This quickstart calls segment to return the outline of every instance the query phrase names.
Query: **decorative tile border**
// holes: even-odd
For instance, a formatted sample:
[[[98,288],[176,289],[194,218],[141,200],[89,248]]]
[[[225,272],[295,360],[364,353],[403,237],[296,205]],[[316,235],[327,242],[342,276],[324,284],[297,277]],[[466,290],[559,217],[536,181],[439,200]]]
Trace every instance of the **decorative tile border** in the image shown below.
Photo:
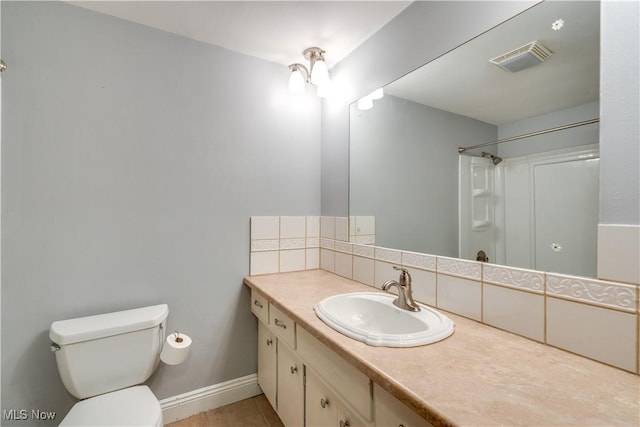
[[[483,264],[483,281],[489,283],[501,285],[508,287],[525,289],[531,291],[539,293],[544,293],[545,287],[545,274],[538,271],[488,264]]]
[[[282,250],[293,249],[303,249],[306,247],[306,243],[305,238],[297,238],[293,239],[281,239],[280,242],[280,249]]]
[[[347,242],[336,240],[335,245],[335,250],[341,252],[351,254],[353,251],[353,244]]]
[[[559,296],[576,301],[585,302],[600,306],[613,308],[636,313],[636,297],[638,290],[636,286],[595,280],[579,277],[547,273],[547,293]]]
[[[375,259],[377,260],[384,261],[392,263],[396,263],[400,265],[402,261],[402,252],[397,250],[390,249],[378,247],[375,247]]]
[[[324,249],[331,249],[331,250],[335,249],[336,240],[332,239],[321,238],[320,241],[320,247]]]
[[[413,252],[406,252],[402,251],[402,265],[407,266],[414,267],[434,271],[436,271],[436,257],[431,255],[422,254]]]
[[[279,250],[279,240],[251,240],[251,252],[268,251]]]
[[[437,257],[437,272],[477,280],[481,280],[481,263],[454,258],[442,257]]]
[[[306,247],[309,248],[319,248],[320,246],[320,238],[318,237],[310,237],[306,239]]]
[[[375,248],[372,246],[368,245],[354,244],[353,247],[353,254],[358,256],[370,258],[374,258],[375,256]]]

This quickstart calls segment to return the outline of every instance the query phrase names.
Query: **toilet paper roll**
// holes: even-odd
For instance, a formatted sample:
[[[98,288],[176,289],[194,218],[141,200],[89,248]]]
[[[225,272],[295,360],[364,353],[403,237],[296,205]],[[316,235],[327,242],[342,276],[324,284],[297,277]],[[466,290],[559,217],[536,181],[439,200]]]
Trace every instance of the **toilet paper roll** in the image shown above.
[[[189,353],[192,342],[192,339],[188,336],[184,334],[170,334],[166,339],[159,358],[165,363],[171,365],[176,365],[184,362]]]

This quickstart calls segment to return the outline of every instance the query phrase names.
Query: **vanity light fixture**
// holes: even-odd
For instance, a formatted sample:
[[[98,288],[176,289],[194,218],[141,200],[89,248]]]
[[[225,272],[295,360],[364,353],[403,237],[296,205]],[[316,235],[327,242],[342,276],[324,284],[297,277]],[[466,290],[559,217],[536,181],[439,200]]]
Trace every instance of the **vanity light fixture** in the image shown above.
[[[366,96],[361,98],[357,101],[357,108],[362,111],[367,110],[373,108],[373,101],[380,99],[384,96],[384,92],[383,88],[378,88]]]
[[[289,79],[289,91],[294,94],[300,94],[305,93],[306,83],[310,83],[316,86],[318,96],[323,97],[328,96],[330,84],[331,84],[327,65],[324,58],[325,51],[317,47],[311,47],[303,50],[303,55],[309,62],[309,68],[302,64],[296,63],[289,65],[291,72]]]

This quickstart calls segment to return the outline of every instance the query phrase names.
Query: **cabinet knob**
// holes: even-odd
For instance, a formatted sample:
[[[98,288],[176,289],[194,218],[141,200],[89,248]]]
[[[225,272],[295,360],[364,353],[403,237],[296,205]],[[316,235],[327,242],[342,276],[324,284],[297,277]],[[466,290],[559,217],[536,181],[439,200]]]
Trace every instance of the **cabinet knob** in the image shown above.
[[[327,399],[321,398],[320,405],[323,408],[327,408],[325,407],[329,406],[329,400]]]
[[[347,420],[340,420],[340,424],[339,422],[340,427],[349,427],[350,425],[349,421]]]
[[[282,327],[280,328],[286,329],[287,327],[287,325],[283,322],[276,318],[275,317],[274,322],[277,327]]]
[[[266,341],[267,346],[268,346],[272,345],[273,341],[271,338],[268,338]]]
[[[263,304],[259,301],[256,298],[254,301],[254,305],[255,305],[260,308],[263,308]]]
[[[291,374],[295,374],[298,370],[297,366],[291,366],[290,368]]]

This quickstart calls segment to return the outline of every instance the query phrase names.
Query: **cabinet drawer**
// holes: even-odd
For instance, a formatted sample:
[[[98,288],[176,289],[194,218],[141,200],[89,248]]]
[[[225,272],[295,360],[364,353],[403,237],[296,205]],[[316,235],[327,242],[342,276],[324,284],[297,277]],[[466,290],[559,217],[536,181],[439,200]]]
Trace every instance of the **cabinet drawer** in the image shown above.
[[[251,310],[260,320],[266,324],[269,322],[269,305],[265,297],[256,291],[252,289],[251,292]]]
[[[270,328],[278,337],[288,345],[290,349],[294,350],[296,349],[295,342],[295,322],[289,317],[274,306],[270,304],[269,311]]]
[[[365,375],[300,327],[297,332],[297,349],[300,356],[335,392],[339,394],[341,399],[347,402],[367,421],[372,421],[372,401],[370,379]]]

